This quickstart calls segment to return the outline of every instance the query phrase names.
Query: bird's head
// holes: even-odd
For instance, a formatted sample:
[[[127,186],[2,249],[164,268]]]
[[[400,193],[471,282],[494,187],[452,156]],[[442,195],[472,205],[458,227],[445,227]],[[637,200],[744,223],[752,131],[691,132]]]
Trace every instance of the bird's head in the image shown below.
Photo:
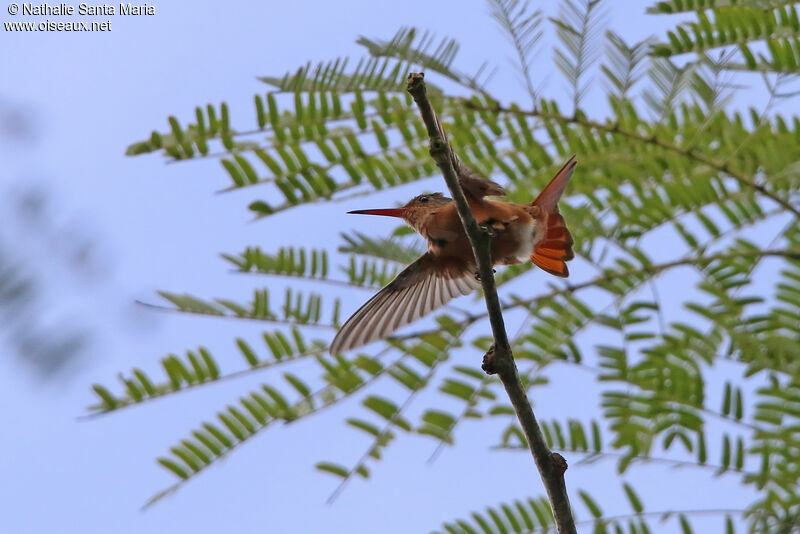
[[[363,214],[387,216],[402,218],[411,226],[417,229],[423,220],[438,209],[452,202],[452,199],[446,197],[441,193],[436,193],[424,194],[417,196],[412,199],[402,207],[394,208],[371,209],[350,211],[349,214]]]

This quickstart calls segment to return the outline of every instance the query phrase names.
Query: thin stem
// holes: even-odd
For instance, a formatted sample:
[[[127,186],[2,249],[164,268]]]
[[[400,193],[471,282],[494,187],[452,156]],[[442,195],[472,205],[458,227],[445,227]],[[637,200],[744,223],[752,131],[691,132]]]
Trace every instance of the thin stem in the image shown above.
[[[265,317],[252,317],[227,314],[223,312],[219,314],[199,311],[186,310],[144,302],[137,299],[135,302],[140,305],[163,312],[183,314],[192,314],[215,318],[264,322],[290,326],[336,329],[336,325],[321,323],[303,323],[286,319],[281,319]]]
[[[494,380],[492,376],[488,374],[483,376],[480,382],[466,401],[465,407],[451,423],[446,430],[446,434],[449,438],[455,428],[469,413],[477,404],[479,399],[485,392],[489,390],[489,387]],[[527,314],[521,323],[512,341],[512,345],[516,345],[522,336],[531,318],[531,314]],[[441,439],[427,461],[427,465],[432,465],[443,449],[447,441]]]
[[[203,386],[234,379],[281,365],[290,363],[310,357],[321,356],[328,352],[328,347],[322,347],[310,351],[297,354],[278,360],[271,360],[260,362],[253,366],[221,375],[215,378],[183,384],[179,389],[172,389],[172,384],[168,382],[155,385],[155,393],[137,400],[129,396],[115,399],[119,403],[112,409],[103,409],[104,404],[97,404],[89,407],[88,410],[100,410],[89,414],[78,417],[78,420],[86,420],[98,418],[128,408],[141,405]]]
[[[429,135],[431,155],[442,172],[455,203],[464,228],[472,246],[479,272],[494,340],[494,347],[484,358],[484,369],[499,376],[505,388],[528,440],[534,459],[547,492],[558,530],[562,534],[577,534],[564,479],[564,473],[567,466],[562,456],[550,452],[544,439],[520,380],[505,328],[502,312],[494,280],[490,250],[491,242],[489,236],[480,229],[470,209],[458,180],[454,165],[455,157],[430,102],[427,97],[423,73],[410,73],[408,79],[407,89],[416,102]]]
[[[647,136],[621,127],[618,123],[606,124],[588,119],[577,115],[570,117],[555,113],[545,112],[537,110],[522,110],[502,106],[498,104],[490,105],[482,105],[472,101],[464,100],[464,105],[470,109],[495,113],[505,113],[517,115],[523,115],[572,124],[577,124],[612,134],[616,134],[659,147],[665,150],[679,154],[709,166],[731,177],[742,185],[756,191],[775,202],[798,217],[800,217],[800,209],[793,206],[790,202],[771,192],[762,185],[755,182],[754,179],[731,167],[728,162],[719,161],[693,148],[686,148],[662,139],[654,135]]]
[[[308,399],[304,399],[294,404],[293,410],[306,409],[308,410],[296,419],[308,417],[335,405],[375,381],[384,374],[391,370],[408,355],[403,354],[393,362],[369,377],[349,391],[330,401],[326,402],[327,392],[337,390],[337,386],[331,385],[326,386],[311,396],[317,395],[325,403],[315,407],[308,408]],[[143,505],[142,509],[148,508],[167,495],[175,492],[190,480],[199,474],[207,471],[209,467],[217,463],[243,444],[250,442],[256,435],[267,428],[274,422],[280,419],[269,419],[265,424],[256,428],[254,432],[248,435],[245,439],[236,441],[231,447],[225,449],[209,463],[203,465],[189,476],[178,481],[153,496]],[[380,358],[394,347],[389,346],[376,353],[374,358]]]
[[[343,113],[335,117],[324,119],[313,124],[304,122],[304,126],[323,126],[332,130],[341,125],[345,125],[357,117],[352,113]],[[230,131],[224,133],[232,138],[236,138],[257,136],[274,133],[275,129],[268,123],[264,128],[239,131]],[[186,161],[207,159],[229,155],[232,151],[227,151],[204,154],[198,153],[191,158],[174,159],[168,160],[166,164],[182,163]],[[267,137],[272,142],[268,145],[260,145],[254,148],[265,150],[272,147],[289,147],[299,142],[294,139],[285,142],[275,137]],[[339,137],[346,137],[351,134],[347,133],[333,134],[329,133],[323,137],[304,137],[300,142],[307,142],[311,143],[323,139],[331,139]],[[383,111],[376,111],[371,113],[364,113],[363,118],[367,120],[383,118]],[[207,131],[204,140],[222,139],[223,131],[212,134]],[[286,122],[278,125],[279,130],[284,131],[292,127],[298,126],[298,124]],[[401,109],[392,110],[398,119],[402,119],[404,115],[412,113]],[[195,140],[192,129],[184,132],[190,142]],[[358,133],[374,133],[373,129],[368,128]]]
[[[502,308],[506,310],[522,306],[532,306],[542,301],[554,298],[558,296],[616,281],[648,274],[656,275],[673,268],[701,263],[740,257],[763,256],[785,257],[795,259],[800,259],[800,250],[754,250],[750,251],[738,251],[731,253],[722,253],[705,256],[698,256],[686,257],[673,261],[657,264],[651,264],[640,268],[607,273],[577,284],[564,286],[553,290],[548,293],[528,299],[519,299],[512,302],[503,304]],[[393,339],[404,339],[439,332],[442,328],[434,328],[396,337]],[[485,312],[474,315],[462,322],[471,324],[489,315]]]
[[[748,476],[749,475],[755,476],[758,474],[714,464],[702,464],[695,461],[682,460],[663,457],[642,456],[638,455],[633,457],[631,465],[635,463],[652,464],[661,464],[672,467],[677,468],[691,467],[692,468],[712,470],[721,474],[735,474]],[[593,460],[630,458],[630,455],[622,453],[605,452],[580,451],[564,449],[553,449],[558,452],[567,454],[582,453],[586,455],[577,461],[578,465],[593,463]],[[520,445],[501,445],[492,447],[492,450],[504,452],[519,452],[527,449],[527,447]]]
[[[533,106],[536,107],[536,91],[533,85],[532,78],[530,71],[530,63],[528,59],[528,52],[539,39],[542,33],[541,30],[531,38],[527,44],[523,43],[522,37],[519,33],[518,28],[512,19],[518,20],[526,15],[527,8],[527,4],[516,15],[516,17],[512,16],[510,9],[513,5],[503,0],[496,0],[490,3],[494,6],[494,16],[502,28],[506,33],[517,54],[519,62],[518,66],[522,75]],[[527,24],[531,24],[531,27],[526,28],[522,28],[523,33],[528,33],[534,31],[533,29],[539,26],[540,11],[529,15],[533,19],[528,19]]]
[[[442,348],[437,357],[432,363],[428,371],[422,379],[420,383],[420,387],[412,391],[404,401],[391,416],[385,425],[367,449],[359,459],[353,468],[351,468],[327,500],[327,504],[332,504],[344,489],[347,483],[364,465],[364,464],[376,448],[381,446],[380,444],[385,441],[391,430],[403,413],[410,405],[416,396],[432,378],[438,367],[448,356],[448,352],[452,347],[460,338],[460,333],[453,336],[447,346]]]
[[[664,397],[658,399],[666,403],[675,404],[683,408],[688,408],[715,417],[732,425],[739,426],[745,429],[758,432],[764,429],[755,424],[735,418],[729,415],[725,415],[703,406],[694,405],[683,402],[679,399]],[[634,385],[622,378],[603,376],[604,370],[583,363],[570,360],[558,359],[548,363],[557,364],[559,363],[574,366],[599,376],[606,380],[612,379],[616,381],[625,382],[629,387]],[[650,390],[643,390],[647,393],[654,393]],[[715,358],[719,357],[718,354]]]
[[[579,525],[591,525],[599,523],[607,524],[611,522],[627,519],[639,518],[656,517],[663,518],[680,515],[689,516],[716,515],[739,515],[743,514],[747,511],[743,509],[696,509],[694,510],[672,510],[623,514],[582,521],[578,522]],[[541,529],[527,531],[527,534],[533,534]]]
[[[256,268],[255,270],[231,269],[228,271],[232,274],[243,275],[256,275],[285,278],[307,281],[316,284],[322,284],[341,287],[351,289],[355,289],[364,290],[372,292],[379,286],[371,285],[363,285],[343,280],[327,278],[318,278],[308,277],[302,274],[282,273],[261,271]]]

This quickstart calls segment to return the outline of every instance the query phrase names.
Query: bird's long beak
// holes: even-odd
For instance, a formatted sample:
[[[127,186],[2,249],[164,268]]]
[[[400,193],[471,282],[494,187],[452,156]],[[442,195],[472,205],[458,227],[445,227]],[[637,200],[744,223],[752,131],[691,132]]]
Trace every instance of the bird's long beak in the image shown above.
[[[348,212],[350,214],[362,214],[375,215],[395,217],[403,218],[406,212],[406,208],[403,207],[399,208],[372,209],[360,210],[356,210]]]

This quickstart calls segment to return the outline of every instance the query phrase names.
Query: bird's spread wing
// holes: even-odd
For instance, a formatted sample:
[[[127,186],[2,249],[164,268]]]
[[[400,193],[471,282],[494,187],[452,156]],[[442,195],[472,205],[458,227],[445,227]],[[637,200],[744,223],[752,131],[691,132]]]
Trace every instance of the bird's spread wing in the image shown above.
[[[379,339],[385,338],[398,329],[415,321],[458,296],[469,294],[481,285],[476,279],[474,266],[455,257],[438,257],[431,252],[427,252],[404,270],[390,283],[382,289],[353,314],[341,328],[330,346],[330,354],[336,354],[362,346]]]

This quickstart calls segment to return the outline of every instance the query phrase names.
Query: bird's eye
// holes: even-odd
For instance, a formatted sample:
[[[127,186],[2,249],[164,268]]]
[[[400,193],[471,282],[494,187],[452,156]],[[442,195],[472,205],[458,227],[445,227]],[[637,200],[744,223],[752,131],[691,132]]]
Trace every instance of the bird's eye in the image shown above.
[[[428,202],[429,201],[429,197],[427,196],[420,196],[418,199],[419,202],[424,203]]]

